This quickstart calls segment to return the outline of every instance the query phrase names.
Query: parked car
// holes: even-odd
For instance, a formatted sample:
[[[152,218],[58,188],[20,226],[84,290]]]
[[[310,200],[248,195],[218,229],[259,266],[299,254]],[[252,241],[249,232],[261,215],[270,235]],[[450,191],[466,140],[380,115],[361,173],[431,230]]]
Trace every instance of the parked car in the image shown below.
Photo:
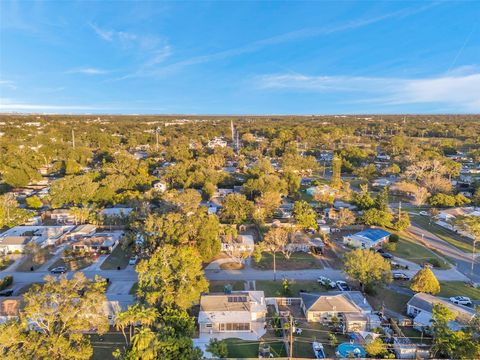
[[[420,211],[419,214],[423,216],[428,216],[429,215],[427,211]]]
[[[67,272],[67,271],[66,267],[60,266],[62,267],[56,267],[50,270],[51,273],[54,274],[63,274]]]
[[[461,296],[456,296],[454,297],[450,297],[449,300],[453,303],[461,305],[470,306],[472,305],[472,302],[470,298],[469,297]]]
[[[385,250],[382,248],[380,248],[376,250],[377,252],[381,254],[385,253]]]
[[[394,280],[410,280],[410,277],[405,274],[406,273],[398,272],[393,272],[392,275]]]
[[[385,259],[393,259],[393,255],[389,254],[391,253],[384,252],[379,254]]]
[[[328,287],[332,288],[332,289],[337,287],[336,282],[326,277],[320,276],[317,280],[317,282],[326,287]]]
[[[135,265],[137,263],[138,257],[136,256],[134,256],[130,258],[129,261],[129,265]]]
[[[8,297],[13,295],[13,289],[9,289],[1,291],[0,292],[0,297]]]
[[[349,291],[351,290],[347,283],[344,281],[338,280],[340,281],[336,281],[337,288],[341,291]]]

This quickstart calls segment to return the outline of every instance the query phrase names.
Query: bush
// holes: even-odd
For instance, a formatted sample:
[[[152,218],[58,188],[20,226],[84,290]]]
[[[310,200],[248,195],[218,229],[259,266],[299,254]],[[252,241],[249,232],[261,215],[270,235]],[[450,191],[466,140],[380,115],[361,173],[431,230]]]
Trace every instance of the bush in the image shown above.
[[[437,268],[440,268],[442,265],[439,259],[435,258],[430,258],[428,261],[430,264]]]
[[[392,243],[397,243],[399,240],[399,235],[397,234],[391,234],[389,238],[389,242]]]
[[[5,289],[11,285],[12,285],[13,281],[13,276],[9,275],[7,276],[6,276],[1,280],[0,281],[0,291]]]
[[[396,251],[397,244],[392,242],[388,242],[390,243],[386,243],[383,245],[383,249],[387,251],[392,252]]]

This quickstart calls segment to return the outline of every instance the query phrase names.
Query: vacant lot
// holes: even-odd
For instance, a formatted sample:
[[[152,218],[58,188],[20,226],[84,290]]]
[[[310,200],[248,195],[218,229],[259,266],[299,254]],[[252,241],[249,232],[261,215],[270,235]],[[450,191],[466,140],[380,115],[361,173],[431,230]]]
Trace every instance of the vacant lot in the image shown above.
[[[389,309],[401,314],[404,314],[406,310],[406,303],[409,301],[411,297],[405,294],[399,293],[389,289],[383,288],[377,288],[375,296],[370,295],[366,295],[368,301],[374,309],[378,311],[382,309],[382,305]]]
[[[118,266],[122,269],[127,268],[129,260],[132,255],[133,251],[133,246],[132,244],[125,249],[121,245],[123,244],[118,244],[112,252],[102,264],[100,267],[103,270],[110,270],[117,269]]]
[[[473,300],[480,300],[480,289],[471,287],[463,282],[459,281],[446,281],[441,283],[441,290],[438,296],[446,297],[461,296],[465,296],[469,297]]]
[[[283,254],[277,253],[276,256],[276,266],[277,270],[291,270],[314,269],[316,268],[321,269],[323,268],[319,259],[312,255],[304,252],[298,252],[292,254],[289,259],[286,259]],[[268,253],[262,253],[262,260],[258,263],[252,262],[252,267],[263,270],[269,270],[273,269],[273,258],[272,254]]]
[[[442,259],[433,252],[426,248],[422,245],[417,243],[410,237],[408,233],[402,233],[399,241],[397,244],[396,250],[391,252],[393,254],[398,257],[408,260],[421,265],[426,262],[432,263],[435,265],[440,265],[436,268],[443,269],[450,269],[450,263],[445,263],[443,259]],[[436,259],[433,262],[432,259]]]

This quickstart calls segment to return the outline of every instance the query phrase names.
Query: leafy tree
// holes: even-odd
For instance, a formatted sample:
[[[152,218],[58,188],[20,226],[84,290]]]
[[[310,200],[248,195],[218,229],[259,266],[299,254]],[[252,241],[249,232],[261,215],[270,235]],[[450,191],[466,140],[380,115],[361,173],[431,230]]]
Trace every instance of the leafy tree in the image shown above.
[[[428,200],[431,206],[438,207],[447,207],[462,206],[470,203],[471,201],[462,194],[452,195],[439,193],[430,197]]]
[[[12,227],[24,223],[31,216],[31,212],[26,210],[19,207],[18,203],[12,193],[8,193],[0,196],[0,229],[4,227]]]
[[[390,212],[386,211],[379,210],[375,208],[365,210],[361,218],[361,220],[367,225],[373,225],[383,227],[391,227],[392,225],[393,216]]]
[[[281,252],[290,256],[290,252],[287,246],[290,240],[290,231],[284,228],[280,227],[271,227],[265,236],[263,241],[256,246],[266,252],[272,254],[273,260],[273,264],[274,280],[276,280],[276,253]],[[257,254],[257,261],[259,256],[261,259],[261,254]]]
[[[297,174],[293,172],[289,171],[283,174],[283,176],[287,184],[287,188],[289,196],[293,196],[298,193],[301,183],[301,177]]]
[[[337,218],[335,221],[335,226],[340,228],[346,226],[354,224],[356,219],[354,214],[352,211],[347,208],[342,208],[338,211]]]
[[[208,291],[208,283],[204,276],[201,259],[192,247],[177,247],[170,245],[165,245],[154,252],[150,259],[141,261],[137,266],[138,278],[138,296],[143,299],[149,304],[153,306],[176,306],[182,309],[186,309],[192,306],[199,298],[201,293]]]
[[[374,201],[371,197],[369,191],[368,193],[368,188],[365,184],[365,186],[361,186],[361,191],[358,193],[353,193],[352,202],[361,210],[366,210],[372,208],[374,205]]]
[[[332,170],[331,185],[333,188],[340,189],[342,181],[341,178],[342,158],[337,155],[334,155],[332,162]]]
[[[52,206],[56,208],[71,204],[76,205],[86,205],[90,202],[92,202],[99,187],[98,183],[94,181],[91,174],[86,174],[88,175],[68,176],[55,181],[52,184],[49,192]]]
[[[411,279],[410,289],[416,292],[421,292],[430,293],[434,295],[440,292],[440,285],[437,279],[431,269],[427,268],[422,268],[424,269],[419,270],[415,276]]]
[[[0,353],[8,358],[31,359],[89,359],[94,353],[88,337],[84,336],[83,332],[95,330],[98,334],[103,334],[108,330],[109,324],[103,306],[106,300],[105,293],[106,282],[98,279],[91,281],[87,280],[82,273],[75,273],[73,279],[69,280],[64,277],[57,279],[47,276],[43,285],[34,284],[30,290],[24,295],[25,307],[21,313],[19,321],[13,321],[0,326]]]
[[[226,342],[222,340],[212,339],[211,339],[208,345],[207,344],[206,350],[216,357],[221,358],[227,358],[228,356],[228,350]]]
[[[395,230],[399,231],[403,231],[409,228],[411,224],[410,219],[408,212],[401,212],[401,213],[400,217],[395,220],[392,226]]]
[[[384,259],[381,255],[374,251],[362,249],[357,249],[346,254],[344,261],[344,271],[352,278],[359,281],[361,284],[363,289],[367,286],[373,284],[391,283],[392,279],[390,263]]]
[[[246,198],[245,195],[233,193],[226,196],[220,216],[221,220],[231,224],[240,224],[244,222],[252,217],[253,207],[254,207],[253,203]]]
[[[173,190],[165,194],[164,197],[167,201],[169,201],[176,206],[178,212],[182,212],[186,214],[193,213],[199,208],[201,200],[202,200],[201,196],[199,192],[193,189],[187,189],[179,193],[177,190]]]
[[[254,217],[258,222],[263,223],[265,219],[271,217],[281,204],[282,201],[281,194],[273,191],[269,191],[256,198],[255,203],[255,208]]]
[[[205,183],[202,189],[203,193],[205,196],[206,200],[210,200],[214,195],[216,190],[216,186],[213,183],[209,182],[205,182]]]
[[[375,208],[382,211],[388,211],[389,207],[388,208],[389,189],[388,187],[384,187],[380,193],[375,197],[374,204]]]
[[[293,215],[298,224],[304,228],[312,228],[316,230],[318,227],[317,220],[316,222],[317,214],[308,203],[304,201],[296,201],[294,204]]]
[[[39,197],[35,195],[34,195],[27,198],[26,199],[26,203],[29,208],[36,209],[43,207],[43,203]]]
[[[376,338],[376,339],[372,341],[365,344],[365,350],[370,357],[377,358],[383,357],[383,356],[386,352],[386,346],[384,342],[383,342],[381,338]]]

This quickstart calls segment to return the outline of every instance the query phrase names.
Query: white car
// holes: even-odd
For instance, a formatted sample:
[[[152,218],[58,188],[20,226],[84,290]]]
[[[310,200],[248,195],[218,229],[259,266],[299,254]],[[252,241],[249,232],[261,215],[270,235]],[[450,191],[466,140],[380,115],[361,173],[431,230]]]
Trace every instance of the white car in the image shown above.
[[[427,216],[430,214],[426,211],[420,211],[419,214],[423,216]]]
[[[138,260],[137,256],[134,256],[130,258],[129,261],[129,265],[135,265],[137,262],[137,258]]]
[[[332,280],[326,277],[322,276],[320,276],[317,280],[317,282],[326,287],[335,288],[336,288],[336,283]]]
[[[472,304],[471,298],[462,296],[457,296],[455,297],[450,297],[449,300],[453,303],[461,305],[471,306]]]

